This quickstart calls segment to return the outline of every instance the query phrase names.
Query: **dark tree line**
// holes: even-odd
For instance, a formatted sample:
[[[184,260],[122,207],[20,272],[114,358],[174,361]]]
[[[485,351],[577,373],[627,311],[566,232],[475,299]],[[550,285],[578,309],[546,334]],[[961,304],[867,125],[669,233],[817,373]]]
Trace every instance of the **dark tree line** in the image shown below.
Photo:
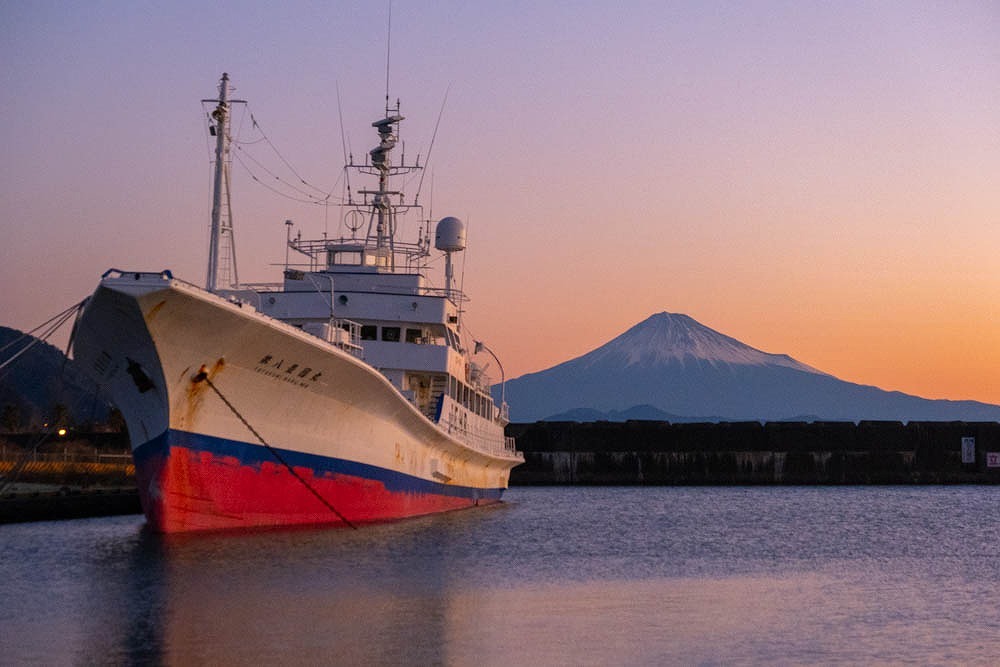
[[[4,404],[0,410],[0,432],[7,433],[40,432],[52,428],[63,428],[72,429],[82,432],[122,432],[125,428],[124,419],[118,409],[111,409],[106,419],[81,421],[75,419],[68,406],[63,403],[55,403],[47,414],[40,414],[18,402],[10,402]]]

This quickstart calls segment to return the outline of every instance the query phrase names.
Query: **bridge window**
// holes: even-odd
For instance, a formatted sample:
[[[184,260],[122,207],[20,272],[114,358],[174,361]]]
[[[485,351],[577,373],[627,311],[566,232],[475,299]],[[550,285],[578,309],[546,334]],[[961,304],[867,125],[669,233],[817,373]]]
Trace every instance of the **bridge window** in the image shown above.
[[[377,340],[377,327],[374,325],[361,325],[360,336],[362,340]]]
[[[340,265],[357,266],[361,264],[362,260],[362,253],[359,251],[351,251],[339,250],[328,252],[328,266]]]
[[[400,338],[400,334],[401,330],[400,327],[382,327],[382,340],[390,342],[399,342]]]
[[[422,335],[422,331],[418,329],[407,328],[405,333],[406,337],[405,339],[407,343],[418,343]]]

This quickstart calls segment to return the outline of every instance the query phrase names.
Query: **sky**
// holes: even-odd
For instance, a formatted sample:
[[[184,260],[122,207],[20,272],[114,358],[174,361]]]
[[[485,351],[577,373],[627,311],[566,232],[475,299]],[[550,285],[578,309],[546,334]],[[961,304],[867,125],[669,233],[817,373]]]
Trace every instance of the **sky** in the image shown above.
[[[401,130],[408,158],[431,152],[420,197],[434,219],[453,214],[467,221],[469,245],[462,268],[469,330],[500,356],[508,379],[584,355],[657,311],[680,312],[763,351],[785,354],[846,380],[927,397],[1000,401],[1000,5],[990,2],[565,2],[405,1],[387,2],[61,2],[0,0],[0,325],[29,330],[91,293],[105,269],[170,270],[191,282],[204,283],[211,198],[211,154],[203,99],[216,97],[220,74],[227,71],[248,112],[233,115],[246,154],[290,182],[289,164],[314,192],[338,192],[345,149],[360,157],[376,143],[370,123],[384,112],[386,85],[406,117]],[[283,260],[286,218],[310,238],[339,231],[338,210],[302,201],[248,158],[233,166],[233,207],[241,280],[277,281]]]

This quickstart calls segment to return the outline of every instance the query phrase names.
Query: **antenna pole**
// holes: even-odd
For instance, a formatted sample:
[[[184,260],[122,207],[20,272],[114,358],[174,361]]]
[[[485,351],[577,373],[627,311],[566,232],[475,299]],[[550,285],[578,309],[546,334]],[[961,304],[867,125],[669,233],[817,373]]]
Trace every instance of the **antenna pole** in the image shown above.
[[[386,90],[385,94],[386,104],[386,116],[388,116],[389,108],[389,97],[390,83],[389,79],[390,75],[390,58],[391,36],[391,14],[392,2],[389,0],[388,5],[387,30],[386,66]]]

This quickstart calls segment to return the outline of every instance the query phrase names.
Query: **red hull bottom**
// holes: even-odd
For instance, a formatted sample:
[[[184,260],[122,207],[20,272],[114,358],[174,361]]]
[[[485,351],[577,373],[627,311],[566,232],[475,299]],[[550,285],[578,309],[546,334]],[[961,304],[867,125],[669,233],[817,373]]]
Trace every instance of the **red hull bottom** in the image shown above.
[[[264,448],[237,442],[208,448],[166,444],[166,440],[206,440],[201,436],[172,432],[136,450],[136,472],[141,502],[150,528],[163,533],[297,525],[345,525],[386,521],[498,502],[503,489],[472,489],[451,487],[371,467],[282,451],[287,466]],[[306,466],[288,458],[317,459],[324,465],[318,466],[313,459]]]

